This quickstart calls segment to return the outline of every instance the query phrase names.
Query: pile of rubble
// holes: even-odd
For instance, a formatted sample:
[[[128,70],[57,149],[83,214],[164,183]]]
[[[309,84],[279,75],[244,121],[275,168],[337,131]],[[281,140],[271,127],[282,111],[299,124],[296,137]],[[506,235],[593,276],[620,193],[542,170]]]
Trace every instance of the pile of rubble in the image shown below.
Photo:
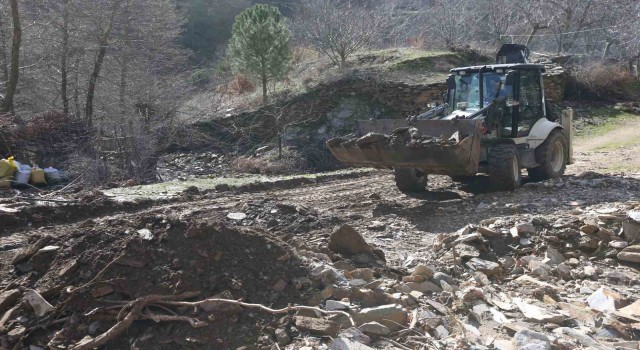
[[[167,154],[161,157],[157,164],[158,173],[163,181],[180,180],[185,180],[199,178],[208,178],[214,176],[221,176],[228,172],[230,163],[230,159],[222,155],[211,152],[204,152],[200,153],[173,153]]]
[[[630,202],[613,206],[596,205],[575,211],[573,216],[526,214],[489,219],[437,237],[425,258],[403,267],[388,267],[384,252],[370,244],[350,225],[337,226],[329,236],[295,238],[296,229],[319,232],[337,223],[312,209],[267,200],[247,203],[240,212],[158,211],[129,219],[109,218],[99,224],[89,220],[57,236],[37,235],[12,257],[11,282],[0,292],[0,348],[63,348],[86,349],[101,345],[107,348],[171,349],[176,347],[242,349],[515,349],[639,349],[640,329],[640,251],[640,203]],[[283,237],[287,243],[267,232],[250,227],[265,227]]]

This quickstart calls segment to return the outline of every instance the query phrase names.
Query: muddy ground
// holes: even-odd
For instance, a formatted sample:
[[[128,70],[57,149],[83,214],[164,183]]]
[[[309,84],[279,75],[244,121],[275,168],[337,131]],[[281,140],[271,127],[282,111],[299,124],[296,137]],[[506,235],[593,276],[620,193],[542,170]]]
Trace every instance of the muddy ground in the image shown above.
[[[514,340],[523,329],[535,330],[545,337],[538,349],[598,348],[603,349],[638,349],[639,320],[632,317],[609,323],[610,310],[585,309],[588,298],[602,286],[616,291],[615,312],[640,300],[638,264],[616,258],[626,246],[639,243],[619,233],[628,213],[640,208],[640,175],[588,171],[587,165],[595,150],[581,144],[575,165],[559,180],[527,184],[513,192],[493,192],[482,175],[466,183],[457,183],[444,176],[430,176],[427,193],[411,194],[398,191],[389,171],[378,171],[279,186],[220,187],[204,190],[192,187],[166,198],[110,197],[99,191],[66,196],[63,202],[36,202],[4,198],[1,204],[0,273],[0,349],[79,348],[103,336],[130,315],[137,320],[102,347],[108,349],[206,349],[271,348],[345,349],[331,338],[347,339],[376,348],[420,349],[481,348],[520,349]],[[378,334],[375,330],[352,331],[345,317],[297,311],[279,314],[217,302],[195,307],[155,301],[134,314],[135,301],[150,295],[176,296],[182,301],[195,301],[213,297],[261,304],[274,308],[301,305],[330,309],[326,300],[345,301],[357,319],[369,307],[399,304],[404,312],[400,327],[380,321],[391,333]],[[559,320],[532,321],[523,311],[521,298],[560,310],[558,303],[581,304],[584,308]],[[333,230],[347,224],[364,238],[369,245],[352,254],[331,248]],[[426,278],[435,283],[446,280],[435,287],[407,288],[419,266],[427,266]],[[549,246],[561,253],[562,261],[541,269],[530,262],[549,253]],[[40,314],[26,298],[34,290],[51,304]],[[472,268],[468,261],[477,258],[499,265],[500,271]],[[585,271],[564,277],[558,265],[573,258],[571,269]],[[523,275],[542,283],[528,291],[516,281]],[[565,335],[571,327],[598,344]],[[529,231],[513,234],[511,228],[529,222]],[[320,325],[304,325],[305,316],[328,322]],[[180,319],[153,319],[153,315],[184,317]],[[581,227],[594,225],[597,229],[587,235]],[[627,160],[628,153],[606,150]],[[340,324],[342,333],[329,329]],[[493,302],[499,294],[503,302]],[[608,278],[618,272],[618,279]]]

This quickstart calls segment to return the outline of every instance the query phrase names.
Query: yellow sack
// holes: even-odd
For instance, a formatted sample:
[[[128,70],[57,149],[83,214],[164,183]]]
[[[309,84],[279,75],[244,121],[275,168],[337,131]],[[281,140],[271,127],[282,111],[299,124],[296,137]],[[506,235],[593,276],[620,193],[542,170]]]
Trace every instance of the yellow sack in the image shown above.
[[[44,170],[36,167],[35,167],[31,169],[30,181],[32,185],[45,185],[46,183],[45,174]]]
[[[10,158],[0,160],[0,178],[3,178],[9,176],[13,176],[16,171],[17,171],[18,167],[13,157],[8,157]]]
[[[0,189],[5,189],[10,188],[13,179],[13,175],[9,176],[7,176],[0,178]]]

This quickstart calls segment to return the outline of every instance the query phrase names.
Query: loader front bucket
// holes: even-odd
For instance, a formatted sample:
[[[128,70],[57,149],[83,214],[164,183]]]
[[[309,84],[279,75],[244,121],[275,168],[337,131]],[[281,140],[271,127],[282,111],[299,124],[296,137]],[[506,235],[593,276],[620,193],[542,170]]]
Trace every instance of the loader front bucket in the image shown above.
[[[481,120],[422,120],[413,122],[410,126],[403,120],[393,120],[384,120],[363,121],[358,123],[358,137],[350,139],[336,138],[327,141],[327,146],[335,157],[345,164],[352,166],[362,166],[378,168],[412,168],[419,169],[429,174],[460,175],[475,175],[478,171],[478,165],[480,157]]]

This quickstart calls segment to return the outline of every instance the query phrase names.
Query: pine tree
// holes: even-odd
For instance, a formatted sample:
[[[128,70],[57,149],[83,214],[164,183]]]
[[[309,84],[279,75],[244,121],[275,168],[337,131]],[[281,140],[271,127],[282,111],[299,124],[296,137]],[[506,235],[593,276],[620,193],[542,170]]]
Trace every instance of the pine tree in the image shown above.
[[[264,4],[257,4],[245,10],[236,17],[232,31],[232,36],[229,46],[229,54],[232,65],[236,71],[258,77],[261,81],[263,90],[263,102],[267,102],[267,84],[270,80],[282,78],[287,72],[291,58],[291,52],[289,46],[291,34],[285,25],[282,15],[276,7]]]

